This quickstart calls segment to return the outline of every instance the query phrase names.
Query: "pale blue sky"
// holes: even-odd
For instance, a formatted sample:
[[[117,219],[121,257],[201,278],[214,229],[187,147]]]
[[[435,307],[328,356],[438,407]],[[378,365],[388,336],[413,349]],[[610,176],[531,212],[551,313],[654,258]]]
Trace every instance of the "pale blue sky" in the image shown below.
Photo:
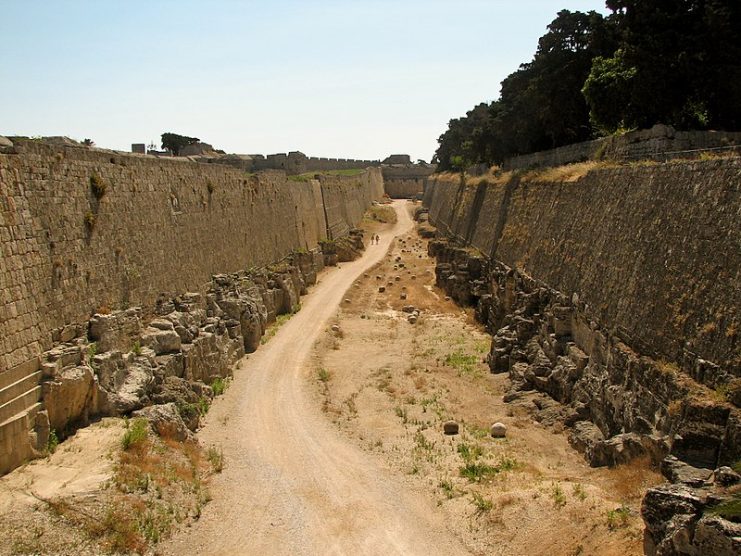
[[[0,135],[66,135],[77,139],[92,138],[98,146],[129,151],[131,142],[157,141],[164,130],[195,136],[229,152],[265,154],[299,149],[308,155],[353,158],[381,158],[400,151],[429,161],[450,118],[459,116],[479,102],[498,98],[500,80],[532,57],[539,38],[560,9],[607,12],[601,0],[369,0],[351,1],[325,0],[219,1],[193,0],[108,1],[104,0],[0,0]]]

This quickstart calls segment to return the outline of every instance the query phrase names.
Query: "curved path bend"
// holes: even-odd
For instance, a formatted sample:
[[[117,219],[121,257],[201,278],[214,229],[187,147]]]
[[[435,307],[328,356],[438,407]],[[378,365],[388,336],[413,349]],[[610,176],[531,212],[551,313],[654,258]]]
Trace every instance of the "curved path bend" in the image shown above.
[[[313,344],[336,311],[345,293],[357,277],[384,257],[394,237],[408,232],[413,224],[402,200],[393,204],[399,219],[392,229],[381,234],[380,245],[368,246],[362,258],[322,274],[320,281],[302,300],[302,309],[284,325],[270,341],[241,362],[231,386],[223,398],[214,405],[199,436],[203,442],[224,447],[225,469],[211,481],[212,499],[198,521],[159,548],[168,554],[251,555],[352,555],[369,554],[451,555],[467,553],[447,527],[441,514],[432,501],[406,487],[403,481],[342,436],[322,413],[311,393],[309,377],[315,373],[308,363]]]

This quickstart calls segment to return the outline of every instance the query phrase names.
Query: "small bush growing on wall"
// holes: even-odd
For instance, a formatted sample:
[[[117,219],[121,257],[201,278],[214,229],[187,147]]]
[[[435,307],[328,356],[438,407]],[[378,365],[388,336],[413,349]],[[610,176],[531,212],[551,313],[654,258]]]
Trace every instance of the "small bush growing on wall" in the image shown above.
[[[95,225],[95,215],[92,211],[88,211],[85,215],[84,220],[85,226],[90,233],[93,229]]]
[[[99,175],[93,174],[90,178],[90,183],[93,193],[97,199],[101,198],[106,194],[107,185]]]

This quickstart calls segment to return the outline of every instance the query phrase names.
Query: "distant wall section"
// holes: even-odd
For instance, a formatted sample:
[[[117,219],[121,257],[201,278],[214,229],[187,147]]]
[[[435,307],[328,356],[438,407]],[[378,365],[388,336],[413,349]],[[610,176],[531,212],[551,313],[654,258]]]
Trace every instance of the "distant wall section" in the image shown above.
[[[161,292],[200,291],[212,275],[270,263],[299,248],[312,249],[329,234],[336,238],[358,224],[366,208],[384,193],[380,170],[370,170],[353,177],[335,176],[320,180],[290,181],[284,172],[247,173],[224,165],[197,164],[185,159],[163,159],[27,141],[16,143],[15,154],[0,154],[0,373],[27,362],[52,345],[69,326],[86,321],[95,309],[138,305],[152,307]]]

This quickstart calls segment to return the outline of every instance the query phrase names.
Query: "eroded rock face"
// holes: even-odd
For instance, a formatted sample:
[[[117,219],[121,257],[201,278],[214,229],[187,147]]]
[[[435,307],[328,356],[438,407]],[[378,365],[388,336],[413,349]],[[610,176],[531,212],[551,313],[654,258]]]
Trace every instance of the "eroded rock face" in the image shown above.
[[[443,240],[429,242],[428,253],[437,258],[436,277],[438,285],[459,303],[475,305],[477,317],[493,335],[488,361],[492,373],[510,373],[511,390],[504,399],[515,401],[519,392],[537,391],[546,393],[563,407],[539,407],[538,420],[550,421],[560,416],[566,425],[575,428],[571,435],[572,444],[583,452],[592,465],[614,465],[647,455],[658,464],[669,451],[696,466],[713,468],[720,464],[730,464],[741,457],[741,434],[739,410],[727,403],[716,400],[677,366],[638,354],[620,331],[604,328],[592,309],[580,301],[578,295],[569,297],[519,272]],[[691,373],[717,377],[724,375],[709,362],[698,360]]]
[[[121,416],[139,412],[153,423],[154,428],[165,428],[180,439],[186,431],[197,430],[203,405],[214,396],[209,386],[216,378],[230,376],[233,364],[246,353],[256,350],[265,331],[278,315],[297,311],[308,284],[313,284],[324,260],[321,253],[297,253],[280,263],[267,268],[214,276],[207,294],[189,293],[174,297],[161,294],[154,308],[155,317],[144,323],[140,307],[94,315],[88,325],[88,339],[76,338],[75,333],[63,337],[69,340],[44,353],[42,364],[44,379],[42,386],[50,427],[63,436],[65,431],[84,424],[94,415]],[[351,242],[362,242],[362,237],[355,235]],[[155,403],[155,409],[143,409]],[[177,419],[171,415],[174,407]]]
[[[681,365],[664,362],[638,339],[629,337],[624,331],[602,326],[595,310],[580,301],[578,294],[569,297],[519,272],[439,239],[429,242],[429,254],[437,257],[436,283],[459,303],[475,305],[477,319],[486,325],[493,337],[488,360],[492,373],[509,373],[512,389],[503,397],[506,402],[524,403],[529,399],[535,408],[535,418],[546,425],[560,419],[569,428],[569,441],[593,466],[618,465],[643,456],[660,463],[664,475],[673,483],[650,489],[643,500],[642,515],[645,522],[645,552],[650,555],[741,555],[741,533],[737,511],[725,514],[720,509],[728,500],[740,501],[734,487],[741,478],[727,466],[741,459],[741,414],[737,400],[737,380],[712,362],[690,358]],[[725,388],[727,403],[705,386]],[[547,393],[550,401],[535,392]]]
[[[644,533],[644,551],[649,556],[673,556],[677,555],[698,556],[704,555],[725,556],[735,556],[741,553],[741,524],[729,520],[715,514],[724,503],[732,499],[732,495],[719,488],[711,481],[706,481],[701,487],[693,487],[683,484],[668,484],[649,489],[642,503],[641,514],[646,525]]]
[[[182,442],[195,439],[183,420],[175,403],[166,403],[168,404],[153,405],[134,412],[131,417],[136,417],[145,418],[150,424],[153,430],[160,436],[173,439]]]

